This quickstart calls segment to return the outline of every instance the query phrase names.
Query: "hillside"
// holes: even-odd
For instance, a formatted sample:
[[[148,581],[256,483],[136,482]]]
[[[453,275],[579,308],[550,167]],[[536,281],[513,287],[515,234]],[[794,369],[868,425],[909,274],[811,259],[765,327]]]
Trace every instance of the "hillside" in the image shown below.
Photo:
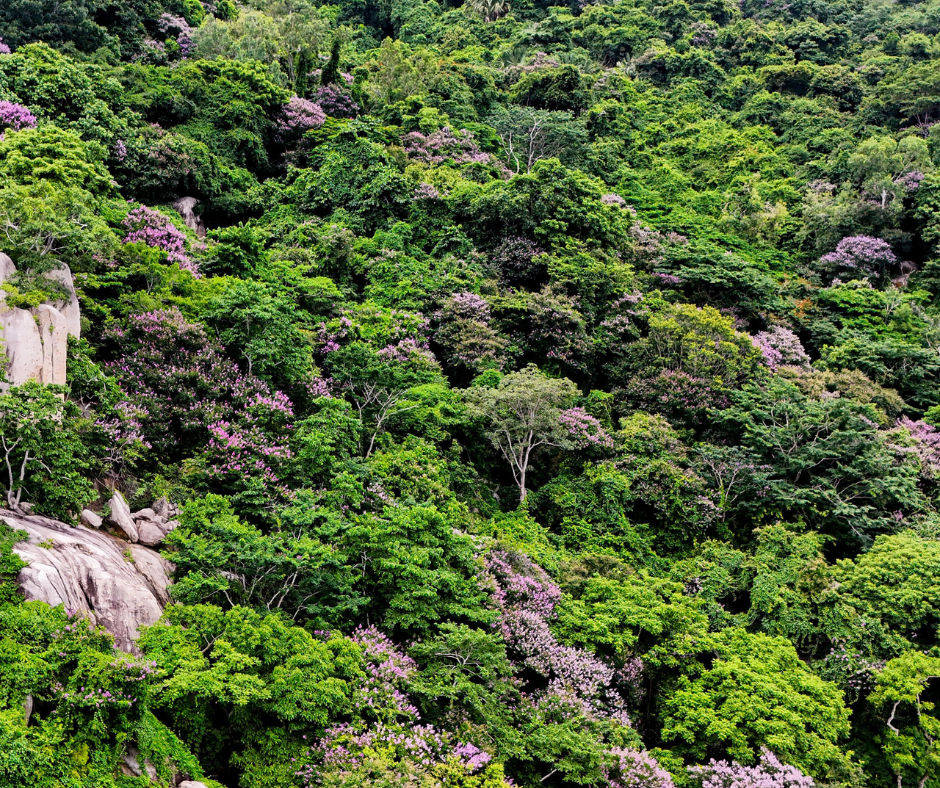
[[[0,306],[7,382],[0,386],[0,481],[9,523],[34,515],[109,532],[44,541],[0,523],[0,788],[437,788],[940,788],[940,195],[940,0],[571,0],[426,0],[2,0],[0,10]],[[91,565],[83,539],[113,562],[163,558],[172,563],[171,602],[154,625],[166,593],[116,634],[94,602],[144,570],[98,568],[68,586],[84,607],[48,606],[42,566]]]

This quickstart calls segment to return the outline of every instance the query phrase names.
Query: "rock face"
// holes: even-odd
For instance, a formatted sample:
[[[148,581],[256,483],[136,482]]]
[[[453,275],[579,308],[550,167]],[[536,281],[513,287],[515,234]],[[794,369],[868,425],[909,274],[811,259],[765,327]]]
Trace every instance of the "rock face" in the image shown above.
[[[194,230],[199,238],[205,238],[206,234],[206,227],[201,217],[194,212],[194,207],[200,203],[196,198],[187,196],[181,198],[174,202],[173,207],[182,218],[187,227]]]
[[[138,544],[130,544],[106,533],[81,526],[72,527],[46,517],[21,515],[0,508],[0,518],[12,528],[26,531],[29,540],[15,544],[14,552],[29,565],[19,571],[17,581],[27,600],[37,600],[88,613],[94,623],[103,626],[113,634],[117,648],[137,654],[135,642],[141,626],[152,624],[158,619],[169,600],[168,590],[171,565],[156,552]]]
[[[167,534],[178,526],[178,522],[168,518],[176,515],[178,509],[162,498],[154,504],[154,508],[145,508],[137,512],[131,513],[129,507],[120,492],[115,491],[110,502],[110,513],[108,523],[122,532],[132,542],[139,542],[146,545],[154,546],[163,542]]]
[[[69,334],[80,337],[80,310],[69,269],[65,265],[44,275],[49,279],[63,285],[68,293],[63,299],[41,304],[31,310],[9,307],[4,303],[6,294],[0,289],[0,329],[6,357],[6,384],[0,384],[0,390],[32,380],[43,383],[65,384],[66,374],[67,339]],[[0,284],[10,280],[17,273],[14,264],[7,255],[0,253]]]

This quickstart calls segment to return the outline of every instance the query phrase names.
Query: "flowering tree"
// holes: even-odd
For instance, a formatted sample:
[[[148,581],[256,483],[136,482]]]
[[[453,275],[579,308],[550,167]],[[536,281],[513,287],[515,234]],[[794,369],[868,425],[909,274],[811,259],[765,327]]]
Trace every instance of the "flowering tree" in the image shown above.
[[[181,269],[187,270],[198,276],[198,267],[187,254],[186,247],[187,242],[186,235],[173,224],[170,219],[154,209],[142,205],[131,210],[122,222],[127,231],[122,243],[143,243],[150,247],[160,249],[167,253],[168,260],[179,265]]]
[[[113,327],[106,336],[119,347],[119,358],[107,365],[134,406],[143,435],[165,461],[199,455],[202,471],[212,483],[247,493],[260,505],[266,505],[265,496],[283,491],[281,472],[291,455],[288,444],[293,426],[293,405],[284,394],[271,390],[265,382],[241,372],[236,364],[225,357],[221,348],[211,341],[201,326],[187,322],[177,310],[166,310],[130,316],[127,327]]]
[[[331,117],[344,118],[355,117],[359,111],[359,106],[353,99],[346,88],[331,82],[331,84],[322,85],[316,90],[315,100],[326,114]]]
[[[292,96],[289,101],[282,109],[280,114],[275,123],[275,127],[283,140],[296,139],[311,129],[320,127],[326,121],[326,115],[319,104],[297,96]]]
[[[604,775],[608,788],[674,788],[674,783],[670,774],[647,752],[627,749],[614,749],[611,753],[614,759],[613,764],[605,769]]]
[[[804,774],[796,767],[783,764],[766,746],[762,751],[760,763],[754,766],[744,766],[734,761],[717,761],[713,759],[707,765],[688,767],[688,773],[703,788],[812,788],[815,784],[812,778]]]
[[[444,360],[451,365],[477,370],[502,366],[502,354],[507,343],[491,326],[491,310],[488,302],[476,294],[465,292],[454,294],[448,298],[440,312],[436,316],[441,324],[434,338],[444,349]]]
[[[465,395],[471,416],[481,421],[487,436],[509,465],[520,493],[520,502],[525,500],[527,494],[526,479],[534,456],[540,449],[553,446],[559,447],[570,445],[569,429],[561,423],[561,411],[578,393],[577,387],[569,379],[550,379],[532,365],[520,371],[506,375],[495,388],[478,387],[467,390]]]
[[[823,256],[819,262],[820,271],[829,277],[846,276],[854,278],[867,278],[880,279],[885,275],[890,267],[897,263],[897,259],[889,244],[884,240],[868,236],[851,236],[842,239],[837,245],[835,250]]]
[[[8,101],[0,101],[0,131],[6,129],[19,130],[25,128],[35,128],[37,124],[37,118],[30,112],[28,108],[20,104]]]
[[[475,788],[500,788],[507,785],[502,779],[502,767],[492,763],[492,756],[470,743],[463,742],[433,726],[421,723],[419,711],[408,696],[407,689],[417,665],[375,627],[357,629],[351,640],[361,648],[366,678],[358,684],[351,698],[355,721],[329,727],[319,741],[305,753],[296,772],[305,788],[317,786],[347,786],[371,784],[378,771],[390,784],[413,786],[453,783]]]
[[[768,331],[761,332],[752,338],[752,342],[761,352],[764,362],[772,372],[776,372],[778,367],[784,365],[789,366],[808,367],[810,359],[796,334],[788,329],[780,326],[776,326]]]
[[[453,131],[448,127],[444,127],[427,135],[417,131],[406,134],[403,139],[404,148],[410,157],[429,164],[470,164],[474,163],[487,164],[491,161],[490,156],[479,149],[472,133],[466,130]]]

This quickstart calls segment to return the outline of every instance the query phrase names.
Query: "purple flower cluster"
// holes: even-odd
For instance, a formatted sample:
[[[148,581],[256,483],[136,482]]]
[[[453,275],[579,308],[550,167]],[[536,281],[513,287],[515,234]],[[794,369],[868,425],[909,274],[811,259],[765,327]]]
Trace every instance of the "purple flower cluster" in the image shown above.
[[[906,430],[914,444],[913,451],[919,459],[925,475],[935,478],[940,478],[940,432],[933,426],[921,420],[914,421],[905,416],[897,421],[896,426],[901,429]]]
[[[336,84],[330,84],[319,87],[314,98],[317,103],[328,116],[340,118],[351,118],[356,116],[360,108],[346,89]]]
[[[185,59],[192,53],[194,46],[192,38],[192,28],[183,17],[167,13],[163,13],[157,23],[158,29],[165,35],[172,37],[175,35],[176,42],[179,47],[181,57]]]
[[[764,363],[775,373],[780,366],[786,365],[790,366],[805,367],[809,365],[810,359],[797,336],[793,331],[776,325],[770,330],[759,333],[751,338],[752,343],[761,351]]]
[[[110,328],[108,338],[118,344],[122,357],[107,365],[136,409],[135,417],[146,440],[162,455],[201,452],[201,465],[209,478],[237,485],[250,478],[260,479],[267,492],[285,494],[280,484],[281,468],[291,455],[288,446],[293,427],[292,403],[283,393],[271,390],[265,382],[241,372],[236,364],[225,357],[223,349],[210,340],[201,326],[187,322],[177,310],[165,310],[130,316],[128,328]]]
[[[441,195],[437,188],[430,184],[422,182],[415,190],[414,195],[413,194],[415,200],[439,200]]]
[[[491,311],[489,303],[480,296],[469,292],[455,293],[444,303],[443,307],[434,317],[441,323],[434,339],[444,348],[446,361],[450,364],[476,370],[502,366],[503,359],[502,355],[507,343],[490,325]]]
[[[903,174],[894,179],[893,183],[898,186],[902,187],[907,193],[912,193],[918,190],[925,177],[924,173],[918,170],[914,170]]]
[[[37,124],[37,118],[30,112],[28,108],[20,104],[8,101],[0,101],[0,129],[5,129],[20,130],[26,128],[35,128]]]
[[[419,712],[404,691],[409,680],[417,669],[417,664],[375,627],[358,628],[351,640],[361,648],[366,678],[356,689],[352,702],[360,718],[375,720],[367,725],[340,724],[327,729],[324,735],[305,755],[306,762],[297,772],[305,788],[319,784],[319,776],[325,770],[334,770],[348,776],[361,766],[368,755],[378,753],[397,762],[406,762],[423,771],[430,772],[434,767],[447,763],[456,763],[469,774],[476,773],[490,762],[492,756],[470,743],[455,741],[447,734],[433,726],[420,724]]]
[[[561,411],[560,416],[561,423],[577,445],[583,447],[589,447],[612,448],[614,444],[612,438],[604,429],[598,419],[591,415],[582,407],[576,407]]]
[[[160,212],[142,205],[130,211],[123,221],[123,225],[128,231],[122,243],[143,243],[150,247],[160,249],[167,253],[168,260],[177,264],[182,268],[198,276],[198,266],[191,260],[186,251],[186,235],[182,232],[165,216]]]
[[[547,358],[560,361],[575,369],[584,369],[587,365],[593,348],[577,298],[546,287],[540,292],[529,296],[529,306],[530,328],[526,341],[544,350]]]
[[[496,625],[509,648],[523,666],[541,676],[547,683],[529,697],[536,708],[548,705],[563,714],[579,714],[589,719],[609,721],[627,727],[631,725],[624,698],[616,686],[622,675],[612,667],[585,650],[559,643],[550,629],[549,622],[561,597],[561,591],[540,568],[524,555],[494,549],[485,558],[486,574],[499,615]]]
[[[403,142],[405,150],[410,157],[428,164],[491,164],[491,157],[479,149],[472,133],[466,130],[454,132],[447,126],[428,135],[415,131],[404,135]]]
[[[416,360],[424,361],[433,363],[435,359],[427,343],[409,337],[398,341],[390,343],[378,351],[377,355],[385,360],[405,363]]]
[[[635,379],[624,393],[625,397],[638,408],[662,414],[671,420],[688,418],[697,419],[709,409],[727,407],[729,403],[727,396],[717,388],[713,380],[691,375],[681,370],[663,370],[654,376]]]
[[[670,774],[647,752],[627,749],[613,749],[610,754],[615,759],[613,764],[604,768],[604,778],[608,788],[674,788],[674,783]]]
[[[353,703],[359,712],[387,722],[418,721],[421,715],[403,691],[417,666],[411,658],[399,650],[391,640],[374,627],[364,628],[360,627],[350,639],[361,647],[365,665],[366,679],[356,690]]]
[[[759,764],[751,767],[744,766],[734,761],[710,761],[709,765],[688,767],[689,774],[700,783],[701,788],[813,788],[815,784],[812,778],[804,774],[796,767],[782,764],[774,754],[764,747]]]
[[[878,277],[898,261],[889,244],[883,240],[869,236],[851,236],[842,239],[837,245],[836,249],[820,259],[820,266],[824,272],[834,274],[847,274],[858,277]]]
[[[11,50],[9,46],[0,38],[0,55],[4,55],[11,54]]]
[[[283,107],[280,114],[275,122],[275,128],[282,139],[289,139],[301,136],[306,132],[323,125],[326,120],[326,114],[319,104],[295,95],[291,97],[287,104]]]

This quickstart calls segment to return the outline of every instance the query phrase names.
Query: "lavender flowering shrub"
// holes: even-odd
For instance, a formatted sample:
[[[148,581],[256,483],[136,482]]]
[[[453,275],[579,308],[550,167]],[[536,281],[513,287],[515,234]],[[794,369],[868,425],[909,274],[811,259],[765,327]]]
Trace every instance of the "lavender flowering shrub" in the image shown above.
[[[689,767],[688,771],[693,780],[703,788],[813,788],[815,781],[797,768],[783,764],[768,748],[763,748],[759,764],[752,766],[744,766],[734,761],[711,761],[708,765]]]
[[[486,773],[490,781],[486,785],[501,785],[502,768],[492,764],[492,756],[471,743],[464,742],[432,725],[422,724],[418,710],[407,694],[408,683],[417,668],[414,661],[375,627],[360,627],[350,639],[361,648],[366,676],[353,693],[352,703],[358,722],[341,724],[328,728],[319,740],[303,754],[295,772],[305,788],[326,785],[368,784],[368,776],[378,769],[395,776],[395,784],[418,786],[436,784],[448,775],[466,785],[473,785],[472,776]]]
[[[282,138],[286,140],[302,136],[305,132],[323,125],[326,119],[326,115],[319,104],[297,96],[292,96],[288,103],[283,107],[281,112],[275,123],[275,127]]]
[[[26,128],[35,128],[37,124],[37,118],[28,108],[20,104],[8,101],[0,101],[0,131],[8,129],[16,131]]]
[[[407,133],[403,139],[404,148],[410,157],[428,164],[491,164],[491,157],[480,150],[471,132],[464,130],[453,131],[448,126],[426,135],[418,131]]]
[[[150,247],[160,249],[167,253],[168,261],[179,264],[181,269],[198,275],[198,265],[187,255],[187,236],[173,224],[170,219],[154,209],[142,205],[131,210],[122,222],[127,231],[122,243],[143,243]]]
[[[823,256],[819,262],[821,272],[831,277],[852,278],[880,278],[898,261],[888,242],[869,236],[851,236],[842,239],[837,245],[835,250]]]
[[[491,309],[488,302],[481,297],[472,293],[465,292],[453,294],[435,316],[441,325],[434,336],[435,341],[444,349],[442,357],[448,364],[478,371],[489,368],[502,367],[507,340],[500,336],[493,327]]]
[[[328,85],[321,85],[315,93],[314,100],[328,116],[340,118],[353,118],[358,114],[360,107],[354,100],[346,88],[332,83]]]
[[[606,788],[675,788],[672,776],[647,752],[635,750],[618,748],[611,751],[612,763],[604,769],[604,778],[606,782]]]
[[[293,427],[293,406],[289,399],[260,380],[242,372],[207,335],[203,326],[187,322],[177,310],[164,310],[131,316],[127,327],[109,329],[108,339],[119,347],[120,356],[106,367],[125,391],[142,437],[165,458],[197,457],[199,470],[212,485],[234,484],[236,488],[255,487],[259,494],[280,495],[285,493],[281,474],[290,457],[289,440]]]
[[[776,326],[768,331],[760,332],[750,340],[761,352],[764,363],[775,373],[780,366],[808,367],[810,359],[797,336],[792,330]]]

